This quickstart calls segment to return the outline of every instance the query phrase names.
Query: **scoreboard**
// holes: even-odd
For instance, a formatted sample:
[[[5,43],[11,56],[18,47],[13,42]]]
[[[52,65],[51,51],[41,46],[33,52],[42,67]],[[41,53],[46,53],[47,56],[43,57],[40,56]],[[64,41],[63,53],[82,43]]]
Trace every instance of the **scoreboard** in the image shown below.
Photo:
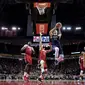
[[[42,36],[42,42],[44,43],[48,43],[50,41],[49,36]],[[34,42],[38,43],[40,40],[40,36],[33,36],[33,42]]]

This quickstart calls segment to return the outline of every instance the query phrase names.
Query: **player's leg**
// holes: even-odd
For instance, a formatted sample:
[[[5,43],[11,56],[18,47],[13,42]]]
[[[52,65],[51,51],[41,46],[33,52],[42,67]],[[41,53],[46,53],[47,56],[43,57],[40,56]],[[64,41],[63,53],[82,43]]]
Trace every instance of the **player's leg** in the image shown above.
[[[28,71],[28,63],[27,63],[24,70],[24,75],[23,80],[27,81],[29,76]]]
[[[80,80],[84,79],[83,78],[83,70],[81,70],[80,73]]]
[[[54,48],[55,52],[55,65],[59,64],[58,63],[59,52],[59,48],[57,47]]]
[[[29,75],[31,71],[32,65],[31,65],[28,63],[27,63],[24,70],[24,80],[28,80],[29,79]]]
[[[64,61],[64,54],[60,54],[58,59],[56,59],[60,62]]]
[[[55,47],[55,60],[57,60],[59,56],[59,48],[57,47]]]
[[[45,61],[44,66],[44,72],[46,75],[48,70],[47,67],[47,63]]]
[[[29,76],[31,69],[32,65],[32,61],[31,56],[27,56],[29,55],[25,56],[25,61],[26,65],[24,71],[24,75],[23,79],[26,80],[30,79],[29,78]]]
[[[44,69],[44,75],[43,73],[44,78],[44,80],[47,75],[48,69],[47,68],[47,64],[45,62]]]
[[[43,75],[45,70],[44,69],[44,60],[41,60],[40,62],[40,66],[41,72],[38,80],[41,81],[44,79]]]
[[[64,60],[64,56],[63,51],[59,40],[57,43],[57,45],[59,49],[59,56],[57,60],[59,61],[57,62],[60,62]]]

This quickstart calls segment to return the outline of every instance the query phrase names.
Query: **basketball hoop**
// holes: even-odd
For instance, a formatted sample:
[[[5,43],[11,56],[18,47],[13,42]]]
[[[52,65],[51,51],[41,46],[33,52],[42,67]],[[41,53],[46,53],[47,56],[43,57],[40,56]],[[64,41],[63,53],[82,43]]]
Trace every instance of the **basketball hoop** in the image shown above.
[[[34,5],[34,7],[36,7],[40,15],[41,15],[45,14],[45,10],[46,8],[50,8],[51,7],[51,3],[50,2],[40,3],[35,2]]]
[[[37,3],[37,6],[36,6],[40,15],[41,15],[45,14],[45,10],[47,6],[47,3]]]

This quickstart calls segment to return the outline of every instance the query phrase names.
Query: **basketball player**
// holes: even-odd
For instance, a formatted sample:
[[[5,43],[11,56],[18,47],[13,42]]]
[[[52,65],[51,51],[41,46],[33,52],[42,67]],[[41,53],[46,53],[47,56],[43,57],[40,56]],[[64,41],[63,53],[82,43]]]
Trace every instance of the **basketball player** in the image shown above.
[[[31,70],[32,64],[32,53],[34,53],[35,52],[33,48],[32,46],[31,48],[31,42],[28,42],[28,44],[25,44],[21,49],[21,51],[25,51],[25,53],[21,53],[23,56],[24,54],[24,57],[26,64],[24,71],[24,75],[23,78],[26,82],[29,78],[29,74]]]
[[[79,58],[80,72],[80,80],[84,79],[83,78],[83,74],[85,70],[85,65],[84,64],[85,60],[84,62],[85,54],[85,52],[81,52],[81,56]]]
[[[61,47],[60,40],[62,35],[61,32],[62,24],[59,22],[58,22],[53,29],[51,29],[49,33],[51,41],[52,47],[52,49],[55,53],[55,65],[56,65],[60,62],[64,60],[64,57],[63,52]]]
[[[44,79],[44,75],[47,71],[46,56],[46,53],[50,52],[52,50],[51,45],[49,50],[45,50],[45,49],[42,44],[42,34],[40,32],[40,37],[39,50],[39,58],[38,62],[40,65],[41,74],[40,75],[38,79],[40,81],[42,81]]]

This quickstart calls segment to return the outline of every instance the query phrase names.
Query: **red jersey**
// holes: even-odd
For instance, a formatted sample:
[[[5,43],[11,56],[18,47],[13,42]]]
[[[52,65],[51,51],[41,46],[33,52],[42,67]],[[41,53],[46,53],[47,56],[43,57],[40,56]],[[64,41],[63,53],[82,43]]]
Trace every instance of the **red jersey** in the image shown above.
[[[81,70],[85,70],[85,67],[83,65],[83,58],[84,57],[80,56],[80,68]]]
[[[43,50],[40,50],[39,60],[43,60],[46,61],[46,52],[47,54],[46,50],[42,49]]]
[[[32,51],[32,47],[28,46],[25,48],[25,54],[30,55],[31,57]]]
[[[25,57],[25,61],[29,63],[30,64],[32,64],[32,55],[31,57],[32,51],[32,47],[31,47],[27,45],[25,45],[25,55],[26,53]]]

